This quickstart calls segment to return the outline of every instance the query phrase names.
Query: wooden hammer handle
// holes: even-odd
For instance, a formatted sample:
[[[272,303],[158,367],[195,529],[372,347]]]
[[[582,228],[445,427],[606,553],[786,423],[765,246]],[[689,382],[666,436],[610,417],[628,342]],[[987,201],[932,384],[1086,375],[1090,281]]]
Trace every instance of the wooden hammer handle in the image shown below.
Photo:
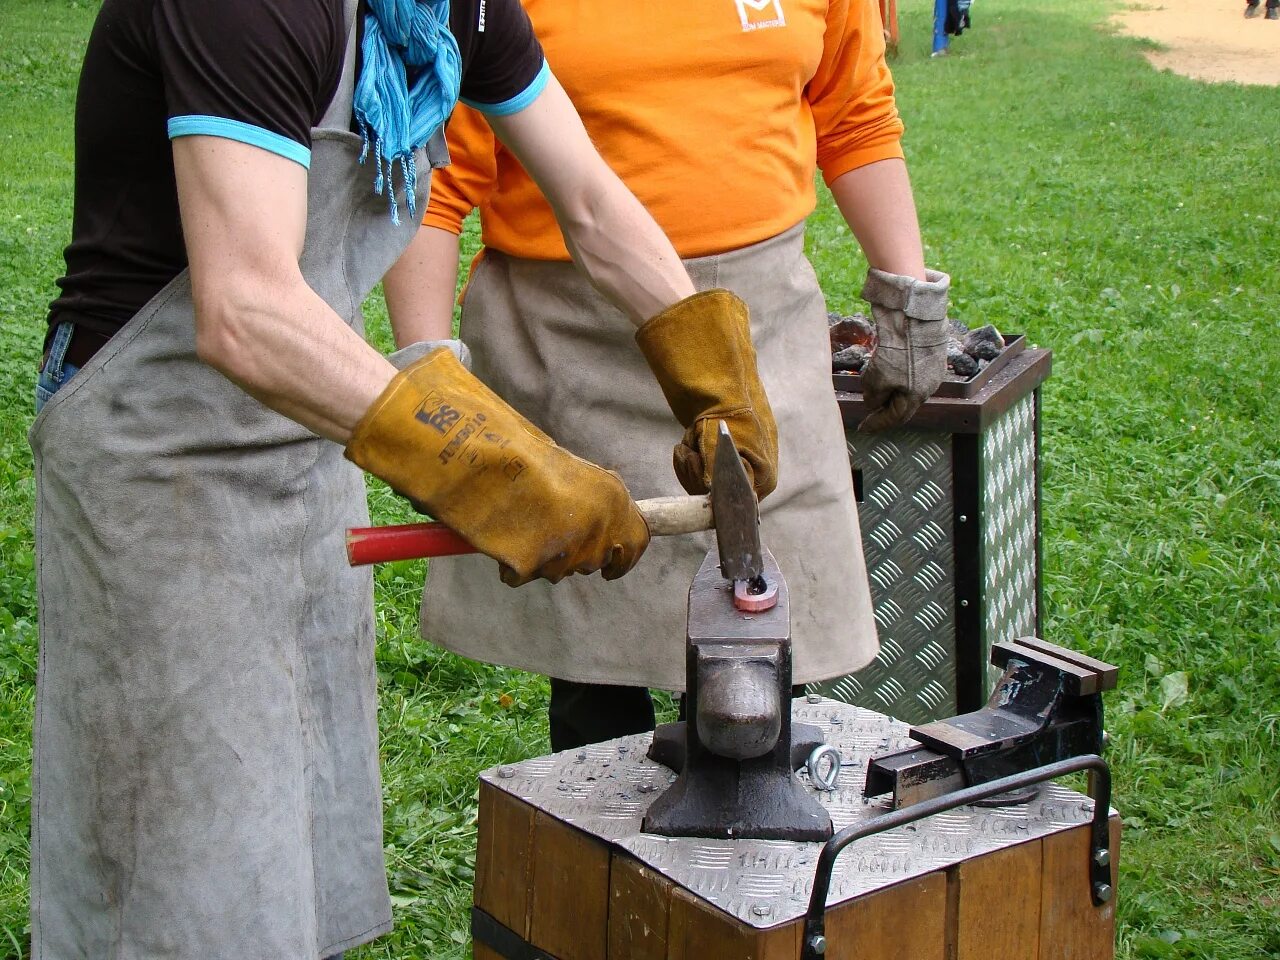
[[[475,547],[446,525],[437,521],[411,524],[348,529],[346,541],[349,565],[356,566],[402,560],[460,555],[478,552]],[[669,536],[713,529],[713,517],[709,496],[676,496],[655,498],[638,501],[636,505],[648,525],[651,536]]]

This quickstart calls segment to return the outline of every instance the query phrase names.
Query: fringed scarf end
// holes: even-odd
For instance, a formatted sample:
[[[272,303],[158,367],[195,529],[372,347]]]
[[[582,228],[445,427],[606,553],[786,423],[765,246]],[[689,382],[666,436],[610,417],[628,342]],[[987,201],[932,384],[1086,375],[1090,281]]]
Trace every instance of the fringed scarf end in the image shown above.
[[[394,181],[395,164],[399,162],[404,182],[406,206],[412,221],[417,220],[416,199],[417,168],[413,153],[442,128],[458,99],[461,74],[461,59],[457,44],[449,30],[449,0],[370,0],[362,49],[364,62],[355,92],[355,113],[363,143],[360,162],[364,163],[372,150],[376,168],[374,190],[380,197],[386,189],[393,224],[400,224]]]

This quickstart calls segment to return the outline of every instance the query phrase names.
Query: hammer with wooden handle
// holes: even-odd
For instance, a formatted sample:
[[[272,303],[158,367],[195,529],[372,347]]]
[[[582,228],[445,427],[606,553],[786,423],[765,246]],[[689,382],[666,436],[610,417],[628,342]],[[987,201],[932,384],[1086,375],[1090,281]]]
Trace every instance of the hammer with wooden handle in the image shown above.
[[[347,530],[346,545],[349,564],[355,566],[402,560],[451,556],[480,552],[451,528],[440,522],[424,522],[401,525],[353,528]],[[714,529],[711,495],[660,497],[637,501],[636,505],[648,525],[651,536],[668,536]]]

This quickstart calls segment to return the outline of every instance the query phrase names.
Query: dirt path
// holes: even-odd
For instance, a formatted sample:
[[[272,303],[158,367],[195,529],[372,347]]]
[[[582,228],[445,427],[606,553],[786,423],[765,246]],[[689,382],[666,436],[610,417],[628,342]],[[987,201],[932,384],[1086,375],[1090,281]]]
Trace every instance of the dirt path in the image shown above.
[[[1214,82],[1233,81],[1248,84],[1280,85],[1280,21],[1243,18],[1245,0],[1141,0],[1134,8],[1117,15],[1123,33],[1154,39],[1166,49],[1146,53],[1150,62],[1159,69],[1169,69],[1192,78]]]

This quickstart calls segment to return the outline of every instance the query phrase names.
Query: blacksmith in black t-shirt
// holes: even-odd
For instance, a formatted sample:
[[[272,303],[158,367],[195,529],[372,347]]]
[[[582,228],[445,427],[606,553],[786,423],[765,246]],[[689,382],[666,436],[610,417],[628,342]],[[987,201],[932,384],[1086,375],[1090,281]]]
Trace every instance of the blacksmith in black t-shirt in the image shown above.
[[[319,123],[340,76],[347,30],[341,0],[227,0],[205,3],[146,0],[107,0],[96,23],[85,58],[77,104],[76,131],[76,196],[73,241],[66,251],[67,272],[57,283],[63,292],[50,308],[50,328],[67,321],[77,327],[70,358],[78,367],[187,264],[174,180],[171,138],[197,135],[222,137],[253,145],[305,166],[309,164],[311,128]],[[541,93],[550,72],[517,0],[486,0],[486,31],[478,33],[475,3],[456,2],[451,5],[451,28],[462,54],[461,100],[485,112],[512,113]]]
[[[480,109],[552,202],[578,264],[634,324],[658,383],[687,432],[676,457],[689,490],[705,489],[718,417],[733,412],[739,451],[762,478],[776,474],[776,434],[755,368],[746,308],[726,291],[698,295],[667,239],[595,152],[516,0],[323,0],[105,0],[89,43],[77,99],[75,213],[61,296],[53,304],[34,426],[41,644],[37,694],[32,842],[32,955],[48,960],[94,958],[315,960],[375,938],[392,926],[382,854],[371,577],[346,565],[341,532],[366,520],[362,467],[382,478],[492,557],[507,584],[593,573],[621,577],[648,546],[648,529],[619,477],[560,448],[468,373],[449,348],[418,344],[388,360],[360,337],[360,303],[412,239],[432,166],[446,162],[440,128],[458,96]]]

